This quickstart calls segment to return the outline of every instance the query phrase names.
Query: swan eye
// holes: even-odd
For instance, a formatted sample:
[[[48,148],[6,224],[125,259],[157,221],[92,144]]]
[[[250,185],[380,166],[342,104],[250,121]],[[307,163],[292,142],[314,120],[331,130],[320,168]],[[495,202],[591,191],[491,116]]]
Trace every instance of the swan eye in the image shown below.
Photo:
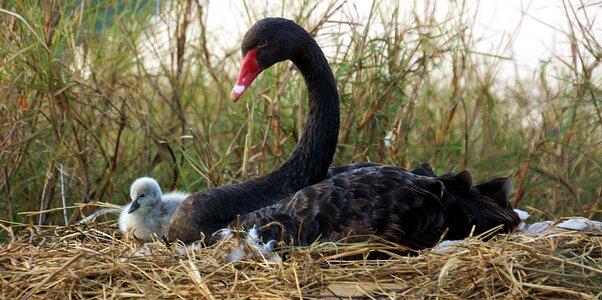
[[[258,45],[259,48],[263,48],[267,46],[268,45],[268,41],[265,39],[263,40],[261,40]]]
[[[142,194],[138,197],[142,198],[146,195]]]

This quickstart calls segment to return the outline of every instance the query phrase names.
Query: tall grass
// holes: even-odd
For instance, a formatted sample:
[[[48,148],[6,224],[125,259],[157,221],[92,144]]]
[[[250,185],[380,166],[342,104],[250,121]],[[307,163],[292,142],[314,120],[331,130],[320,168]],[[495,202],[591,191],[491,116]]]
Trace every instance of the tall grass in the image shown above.
[[[16,222],[52,224],[64,224],[62,210],[50,211],[39,221],[18,212],[60,208],[63,193],[68,205],[99,200],[119,204],[126,203],[129,184],[138,176],[155,176],[166,190],[175,188],[192,191],[242,180],[270,171],[289,157],[302,129],[307,105],[303,82],[289,62],[280,64],[262,74],[240,103],[233,104],[227,99],[236,75],[240,54],[238,48],[223,49],[214,43],[220,31],[207,27],[206,7],[195,1],[164,2],[158,12],[153,1],[4,1],[0,15],[0,139],[0,218]],[[367,18],[358,23],[348,16],[356,14],[352,4],[342,2],[284,1],[272,13],[296,20],[315,35],[328,54],[340,89],[342,120],[335,165],[368,160],[410,167],[427,160],[440,172],[470,168],[479,180],[497,176],[511,176],[517,190],[512,200],[522,208],[531,207],[548,218],[570,215],[599,216],[602,193],[602,116],[599,65],[602,49],[593,32],[595,24],[579,12],[579,5],[563,2],[573,51],[569,59],[558,57],[541,66],[534,81],[520,78],[510,81],[501,76],[501,64],[509,58],[474,51],[476,38],[470,29],[473,18],[465,2],[456,2],[445,18],[436,17],[434,0],[422,11],[414,11],[409,18],[400,17],[401,5],[375,3]],[[241,17],[253,22],[267,13],[248,3]],[[79,209],[69,209],[69,223],[82,216]],[[527,125],[523,120],[535,114],[540,121]],[[385,146],[384,138],[391,131],[391,146]],[[154,38],[161,32],[164,40]]]

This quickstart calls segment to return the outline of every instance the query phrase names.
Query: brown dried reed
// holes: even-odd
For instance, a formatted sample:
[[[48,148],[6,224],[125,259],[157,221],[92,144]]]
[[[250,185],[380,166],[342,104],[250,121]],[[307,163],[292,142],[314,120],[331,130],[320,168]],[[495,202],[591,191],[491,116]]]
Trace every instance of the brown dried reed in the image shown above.
[[[28,227],[14,236],[12,227],[0,225],[9,234],[9,242],[0,244],[0,298],[8,299],[193,298],[300,298],[354,299],[383,298],[508,298],[563,298],[596,299],[602,289],[602,236],[598,234],[568,231],[554,234],[500,236],[486,242],[474,237],[445,248],[427,249],[414,256],[391,255],[390,259],[349,259],[375,252],[388,253],[395,246],[384,244],[346,244],[328,243],[296,248],[286,247],[279,252],[284,260],[272,263],[260,257],[228,263],[225,253],[235,245],[235,239],[226,239],[211,247],[181,251],[182,247],[158,242],[144,245],[121,236],[113,220],[96,223],[50,228],[38,232],[35,227]]]

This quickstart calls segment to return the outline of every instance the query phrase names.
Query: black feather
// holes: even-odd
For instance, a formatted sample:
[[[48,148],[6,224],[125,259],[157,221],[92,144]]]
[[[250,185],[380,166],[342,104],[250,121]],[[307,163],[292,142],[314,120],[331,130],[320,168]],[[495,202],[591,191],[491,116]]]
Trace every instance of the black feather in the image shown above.
[[[244,56],[255,48],[256,62],[262,68],[267,68],[275,63],[288,59],[295,64],[305,79],[309,95],[308,115],[302,136],[291,157],[279,168],[263,176],[237,184],[201,191],[190,196],[175,213],[170,225],[169,238],[189,242],[210,236],[225,226],[235,226],[238,215],[244,228],[256,227],[264,240],[281,240],[299,245],[306,245],[316,241],[335,241],[353,234],[367,238],[372,235],[415,249],[433,246],[447,231],[447,237],[457,239],[468,236],[472,232],[478,234],[500,225],[503,232],[509,232],[518,225],[519,221],[508,201],[511,186],[506,178],[497,179],[474,186],[471,172],[465,171],[437,176],[429,164],[423,164],[411,172],[402,168],[373,163],[360,163],[328,169],[336,148],[339,126],[339,98],[333,74],[322,51],[310,34],[292,21],[279,18],[267,18],[256,23],[246,34],[241,47]],[[263,40],[267,46],[257,47]]]

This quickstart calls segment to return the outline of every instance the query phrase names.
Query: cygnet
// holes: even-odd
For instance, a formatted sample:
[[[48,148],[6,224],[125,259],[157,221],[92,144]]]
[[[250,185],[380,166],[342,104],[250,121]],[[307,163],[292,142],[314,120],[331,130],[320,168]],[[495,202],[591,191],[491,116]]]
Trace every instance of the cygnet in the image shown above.
[[[119,222],[119,228],[122,233],[126,233],[133,234],[135,237],[144,241],[151,241],[155,238],[161,238],[167,235],[170,221],[173,214],[178,207],[189,194],[176,191],[162,195],[160,187],[155,179],[148,177],[141,177],[134,181],[130,189],[130,195],[132,202],[125,206],[120,213]]]

